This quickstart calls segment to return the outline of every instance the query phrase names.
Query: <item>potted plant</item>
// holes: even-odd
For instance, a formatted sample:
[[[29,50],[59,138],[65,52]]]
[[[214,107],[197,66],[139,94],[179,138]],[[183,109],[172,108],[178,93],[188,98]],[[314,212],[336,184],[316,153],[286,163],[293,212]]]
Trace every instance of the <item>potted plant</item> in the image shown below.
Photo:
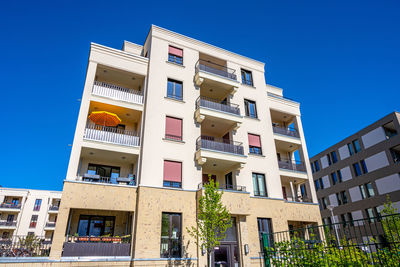
[[[72,242],[77,242],[78,240],[79,234],[77,233],[76,232],[72,238]]]
[[[100,237],[96,236],[91,236],[90,239],[90,241],[94,242],[98,242],[102,239]]]
[[[110,235],[106,235],[102,237],[102,241],[105,242],[112,242],[112,237]]]
[[[78,237],[78,240],[82,242],[86,242],[89,241],[89,237],[87,236],[82,236]]]
[[[122,237],[116,236],[112,238],[112,240],[114,243],[118,243],[121,242],[121,238]]]

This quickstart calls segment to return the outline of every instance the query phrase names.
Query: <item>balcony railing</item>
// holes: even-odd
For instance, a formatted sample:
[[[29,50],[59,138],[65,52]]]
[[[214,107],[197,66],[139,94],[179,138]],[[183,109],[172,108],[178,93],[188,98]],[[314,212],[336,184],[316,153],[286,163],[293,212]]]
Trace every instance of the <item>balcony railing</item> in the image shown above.
[[[82,181],[89,182],[101,183],[110,184],[123,184],[133,186],[137,185],[136,184],[136,179],[135,175],[130,175],[127,177],[105,177],[95,174],[85,174],[81,177]]]
[[[131,239],[130,235],[126,235],[128,236],[116,237],[111,236],[107,237],[83,236],[67,236],[65,243],[64,241],[63,255],[64,257],[73,256],[130,256],[130,247]]]
[[[48,257],[50,252],[51,244],[51,240],[47,238],[33,235],[22,236],[18,235],[13,236],[8,238],[0,238],[0,253],[1,253],[0,257]]]
[[[304,162],[291,160],[278,160],[279,168],[282,169],[297,171],[302,172],[306,172],[306,168]]]
[[[222,190],[236,191],[241,192],[246,192],[246,187],[244,186],[237,185],[223,184],[219,184],[219,186],[218,188]],[[200,183],[198,186],[198,189],[202,189],[204,187],[204,183]]]
[[[15,221],[0,221],[0,226],[16,226],[17,222]]]
[[[196,150],[203,149],[207,149],[224,152],[242,155],[244,154],[244,150],[241,142],[237,142],[221,138],[212,137],[208,136],[201,136],[197,138],[196,145]]]
[[[59,206],[57,205],[51,205],[49,208],[50,211],[58,211],[59,210]]]
[[[127,88],[122,87],[104,82],[94,81],[93,89],[92,90],[92,94],[117,100],[138,104],[143,104],[143,96],[141,91],[139,91]]]
[[[196,109],[200,108],[198,107],[203,107],[220,111],[237,115],[240,115],[240,110],[239,105],[235,104],[218,101],[218,100],[202,96],[199,96],[197,100],[196,101]]]
[[[56,222],[46,222],[46,223],[45,227],[52,228],[54,228],[56,226]]]
[[[1,203],[0,206],[0,208],[4,208],[15,209],[19,209],[21,208],[21,204],[7,203]]]
[[[98,141],[115,144],[130,146],[139,146],[139,141],[140,139],[137,133],[133,131],[129,131],[113,128],[115,127],[110,127],[98,125],[87,125],[84,136],[84,139]]]
[[[197,63],[196,64],[196,72],[203,71],[227,78],[233,80],[237,81],[237,75],[235,74],[235,70],[222,65],[217,64],[210,61],[199,59]]]
[[[299,138],[299,135],[297,130],[292,128],[287,128],[276,126],[273,125],[273,132],[279,134],[294,137]]]

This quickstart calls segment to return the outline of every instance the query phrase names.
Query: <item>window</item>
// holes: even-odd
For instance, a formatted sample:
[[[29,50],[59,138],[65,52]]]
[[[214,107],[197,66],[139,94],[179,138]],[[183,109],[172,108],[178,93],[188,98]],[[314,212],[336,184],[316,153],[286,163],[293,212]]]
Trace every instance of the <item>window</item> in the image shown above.
[[[363,160],[362,159],[360,163],[361,163],[362,170],[364,174],[368,173],[367,167],[365,161]]]
[[[251,86],[253,86],[253,80],[251,71],[246,71],[248,70],[241,69],[241,73],[242,83],[243,84]]]
[[[319,163],[317,159],[314,163],[316,172],[318,172],[320,169]]]
[[[301,184],[300,187],[300,191],[301,195],[303,198],[307,196],[306,184],[305,186],[305,184]]]
[[[182,100],[183,98],[182,82],[170,79],[168,79],[167,86],[167,97],[179,100]]]
[[[367,197],[367,195],[365,190],[364,185],[359,185],[359,187],[362,199],[368,198]]]
[[[317,192],[319,189],[319,180],[318,179],[314,181],[315,185],[315,188]]]
[[[360,187],[361,195],[363,199],[368,197],[372,197],[375,196],[374,188],[373,188],[371,183],[368,183],[366,184],[358,186]]]
[[[182,141],[182,120],[177,118],[170,117],[166,116],[165,138],[168,139],[173,140]]]
[[[328,154],[326,155],[329,167],[331,164],[332,166],[332,162],[330,154]]]
[[[309,164],[311,165],[312,173],[316,172],[315,171],[314,164],[313,163]]]
[[[249,134],[248,133],[249,147],[249,152],[252,154],[262,155],[262,153],[260,137],[259,135]]]
[[[36,228],[37,223],[38,215],[32,215],[30,223],[29,228]]]
[[[336,194],[338,205],[342,205],[348,203],[347,196],[345,191],[340,191],[342,192],[336,193]]]
[[[42,199],[36,199],[35,202],[33,210],[35,211],[39,211],[41,206]]]
[[[353,155],[354,154],[354,150],[352,145],[353,144],[349,143],[347,145],[349,152],[350,155]]]
[[[344,226],[346,225],[346,221],[345,214],[341,214],[340,217],[341,217],[341,221]]]
[[[358,139],[357,139],[353,141],[352,142],[352,143],[354,147],[355,153],[357,153],[361,151],[361,147]]]
[[[170,161],[165,160],[164,163],[164,172],[163,185],[164,187],[168,187],[181,188],[182,184],[182,162]]]
[[[325,197],[323,197],[321,202],[322,202],[323,209],[326,209],[328,205],[327,200]]]
[[[113,236],[114,232],[115,216],[107,216],[87,215],[80,215],[78,225],[78,235],[81,236],[97,236],[108,235]]]
[[[19,199],[17,198],[13,198],[12,200],[12,204],[16,206],[20,205],[19,204]]]
[[[353,168],[356,176],[360,176],[362,173],[361,174],[361,169],[359,163],[355,163],[354,165],[353,163]]]
[[[273,237],[271,234],[273,233],[272,228],[272,223],[270,218],[257,218],[258,230],[259,234],[260,246],[262,252],[265,246],[271,246],[272,243],[273,245]]]
[[[319,178],[319,182],[321,190],[322,189],[324,189],[324,183],[322,178]]]
[[[390,148],[390,152],[394,163],[400,163],[400,146],[398,146]]]
[[[169,46],[168,57],[168,61],[174,63],[181,65],[183,65],[183,50],[172,46]]]
[[[181,258],[181,214],[169,213],[162,213],[161,239],[161,245],[160,252],[161,258]]]
[[[335,185],[338,181],[337,175],[334,171],[332,174],[331,172],[331,176],[332,184]]]
[[[114,184],[118,184],[116,179],[120,176],[120,167],[109,166],[96,164],[89,163],[87,173],[93,175],[98,175],[100,176],[102,180],[109,181]]]
[[[337,162],[338,161],[336,151],[334,151],[330,153],[333,164]]]
[[[339,181],[340,182],[344,181],[342,179],[342,175],[340,170],[338,170],[337,172],[337,176]]]
[[[367,215],[367,217],[370,223],[371,221],[371,223],[374,222],[374,216],[375,218],[374,211],[375,208],[369,208],[365,210]]]
[[[266,188],[265,179],[265,178],[264,174],[253,173],[252,175],[253,183],[254,195],[257,196],[262,196],[266,197],[268,196]]]
[[[257,114],[256,103],[257,102],[245,99],[244,101],[245,109],[245,115],[252,118],[257,118]]]
[[[386,137],[386,139],[390,139],[392,137],[397,135],[397,132],[394,125],[393,121],[390,122],[382,126],[384,130]]]

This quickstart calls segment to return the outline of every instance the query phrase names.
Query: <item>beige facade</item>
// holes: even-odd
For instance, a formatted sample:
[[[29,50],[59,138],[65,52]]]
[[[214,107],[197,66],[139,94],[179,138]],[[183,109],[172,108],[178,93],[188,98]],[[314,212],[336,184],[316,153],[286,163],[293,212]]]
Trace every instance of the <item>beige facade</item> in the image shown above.
[[[15,236],[25,236],[29,234],[33,234],[36,236],[50,240],[52,239],[55,228],[61,197],[61,192],[55,191],[24,189],[4,188],[0,188],[0,239],[6,239]]]
[[[152,25],[143,47],[125,41],[122,51],[92,43],[81,105],[51,253],[49,259],[60,263],[97,255],[78,255],[66,248],[75,247],[85,250],[85,246],[96,246],[100,250],[107,246],[126,247],[122,242],[95,244],[75,242],[83,233],[129,237],[129,253],[117,257],[121,263],[136,266],[165,266],[169,265],[204,266],[207,258],[186,231],[187,227],[195,226],[196,220],[197,199],[202,190],[202,184],[210,174],[220,183],[224,202],[235,219],[236,232],[234,240],[226,241],[226,246],[237,250],[236,259],[231,259],[233,266],[260,266],[262,260],[257,219],[270,219],[273,231],[287,230],[290,223],[321,224],[301,121],[299,104],[282,96],[282,89],[266,84],[263,63]],[[106,111],[118,115],[120,124],[111,128],[88,119],[92,112]],[[168,135],[166,116],[181,120],[181,136]],[[181,165],[179,174],[174,173],[173,181],[167,180],[171,172],[164,161],[171,161]],[[170,236],[166,239],[164,230],[167,217],[170,221]],[[180,228],[176,230],[172,224],[179,219]],[[165,253],[176,253],[173,259],[165,257]],[[168,81],[176,87],[170,92]],[[177,239],[178,245],[171,245]],[[176,89],[180,84],[183,90]]]

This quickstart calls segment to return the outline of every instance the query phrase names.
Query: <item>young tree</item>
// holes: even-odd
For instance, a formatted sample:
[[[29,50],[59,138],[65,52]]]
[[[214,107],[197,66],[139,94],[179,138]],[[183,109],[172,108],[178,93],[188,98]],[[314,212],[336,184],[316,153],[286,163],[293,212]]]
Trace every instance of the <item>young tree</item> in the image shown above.
[[[196,223],[196,227],[187,228],[188,233],[195,238],[196,245],[202,247],[206,250],[208,266],[211,266],[211,256],[215,247],[219,245],[221,240],[225,239],[227,229],[232,226],[231,216],[221,200],[223,192],[219,190],[219,183],[213,180],[210,175],[208,184],[204,184],[204,194],[199,199],[199,206],[198,215]]]

